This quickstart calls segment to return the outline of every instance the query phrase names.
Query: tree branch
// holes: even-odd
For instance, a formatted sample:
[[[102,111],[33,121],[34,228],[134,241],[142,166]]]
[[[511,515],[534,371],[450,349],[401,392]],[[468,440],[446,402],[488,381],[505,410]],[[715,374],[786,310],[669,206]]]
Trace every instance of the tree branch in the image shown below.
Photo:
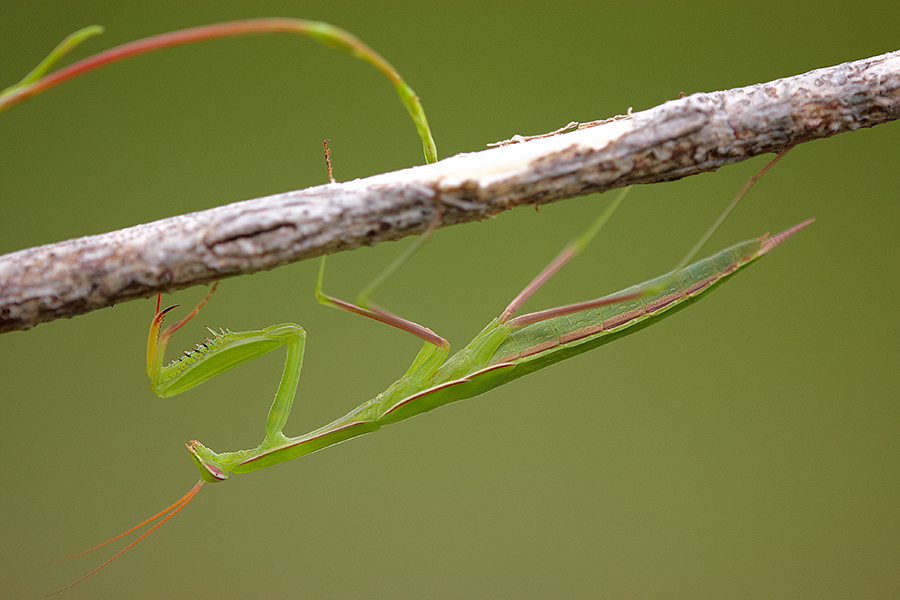
[[[523,204],[541,204],[629,185],[679,179],[800,143],[900,119],[900,55],[899,51],[766,83],[721,92],[694,94],[647,110],[566,133],[452,157],[436,163],[339,184],[332,184],[250,200],[116,231],[15,252],[0,257],[0,332],[28,329],[41,322],[77,315],[132,299],[268,269],[304,259],[423,233],[433,221],[442,226],[475,221]]]

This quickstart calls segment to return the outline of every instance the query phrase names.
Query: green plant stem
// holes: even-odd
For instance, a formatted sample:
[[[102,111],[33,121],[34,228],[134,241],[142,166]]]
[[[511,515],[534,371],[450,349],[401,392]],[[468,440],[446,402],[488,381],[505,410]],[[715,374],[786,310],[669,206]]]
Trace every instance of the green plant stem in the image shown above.
[[[437,151],[420,100],[395,69],[385,58],[350,32],[327,23],[302,19],[280,18],[261,18],[220,23],[190,28],[152,36],[117,46],[87,58],[30,82],[31,74],[18,85],[12,86],[0,94],[0,112],[70,79],[98,68],[124,59],[158,50],[201,41],[244,35],[281,32],[307,35],[326,45],[348,53],[373,65],[391,80],[403,104],[412,118],[422,140],[426,162],[437,162]],[[61,55],[54,51],[50,65]],[[49,66],[46,59],[38,68]],[[65,45],[69,37],[57,49]]]

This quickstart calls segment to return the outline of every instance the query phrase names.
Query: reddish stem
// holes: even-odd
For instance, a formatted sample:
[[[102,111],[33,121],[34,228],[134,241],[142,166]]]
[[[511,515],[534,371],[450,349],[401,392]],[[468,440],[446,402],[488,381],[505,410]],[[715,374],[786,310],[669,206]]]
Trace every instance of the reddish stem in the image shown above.
[[[243,35],[278,32],[299,33],[315,33],[318,23],[301,19],[279,18],[262,18],[227,22],[201,26],[160,34],[131,42],[114,47],[55,71],[26,86],[21,87],[8,95],[0,106],[1,111],[68,80],[106,65],[131,57],[163,49],[201,41]],[[350,33],[329,25],[334,37],[341,36],[341,42],[349,48],[363,47],[372,54],[375,60],[388,64],[381,56]],[[399,75],[392,69],[387,69],[382,65],[378,65],[379,69],[395,82],[399,79]]]

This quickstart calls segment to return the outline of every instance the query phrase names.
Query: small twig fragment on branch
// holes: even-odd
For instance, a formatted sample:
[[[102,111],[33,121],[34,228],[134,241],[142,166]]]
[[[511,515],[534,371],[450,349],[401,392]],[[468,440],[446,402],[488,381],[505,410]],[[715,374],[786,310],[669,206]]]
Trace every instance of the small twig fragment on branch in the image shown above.
[[[272,268],[308,258],[422,233],[438,212],[441,226],[479,220],[515,206],[546,203],[633,184],[667,181],[707,171],[762,154],[778,152],[791,145],[900,119],[900,51],[761,84],[720,92],[695,94],[589,128],[448,158],[437,163],[338,184],[331,184],[237,203],[112,232],[0,255],[0,332],[28,329],[39,323],[80,314],[128,300]]]

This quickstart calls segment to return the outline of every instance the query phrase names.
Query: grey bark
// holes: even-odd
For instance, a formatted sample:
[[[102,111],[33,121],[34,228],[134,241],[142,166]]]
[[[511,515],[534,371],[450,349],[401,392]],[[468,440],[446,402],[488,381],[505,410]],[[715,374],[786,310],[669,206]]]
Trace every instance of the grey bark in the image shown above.
[[[326,185],[241,202],[106,233],[28,249],[0,256],[0,332],[28,329],[41,322],[73,316],[132,299],[268,269],[317,256],[423,233],[432,224],[443,226],[479,220],[516,206],[545,203],[629,185],[678,179],[801,143],[900,119],[900,55],[899,51],[778,80],[721,92],[700,93],[664,103],[652,109],[580,127],[570,133],[514,139],[493,149],[455,156],[439,162],[344,183]]]

